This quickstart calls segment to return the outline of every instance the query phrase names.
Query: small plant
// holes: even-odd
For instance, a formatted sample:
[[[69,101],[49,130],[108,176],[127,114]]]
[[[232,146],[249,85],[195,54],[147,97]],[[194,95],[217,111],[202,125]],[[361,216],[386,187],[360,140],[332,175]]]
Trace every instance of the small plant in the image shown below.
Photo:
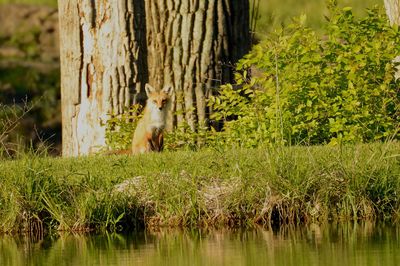
[[[134,104],[128,109],[124,113],[117,115],[111,115],[109,120],[106,123],[106,142],[109,147],[113,150],[119,150],[128,149],[131,144],[134,131],[136,127],[138,121],[141,117],[142,106],[138,104]]]

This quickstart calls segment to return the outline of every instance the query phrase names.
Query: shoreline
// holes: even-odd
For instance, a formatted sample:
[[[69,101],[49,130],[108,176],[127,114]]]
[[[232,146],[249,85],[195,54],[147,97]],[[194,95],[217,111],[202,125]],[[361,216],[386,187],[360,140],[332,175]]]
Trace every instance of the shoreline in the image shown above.
[[[302,224],[348,221],[369,220],[397,222],[400,214],[400,142],[391,142],[335,147],[324,146],[304,147],[269,147],[254,149],[240,149],[224,151],[172,152],[156,153],[137,156],[92,156],[76,158],[43,158],[33,157],[12,161],[0,161],[0,188],[0,223],[3,233],[11,232],[82,231],[117,231],[171,227],[198,228],[252,227],[257,225]]]

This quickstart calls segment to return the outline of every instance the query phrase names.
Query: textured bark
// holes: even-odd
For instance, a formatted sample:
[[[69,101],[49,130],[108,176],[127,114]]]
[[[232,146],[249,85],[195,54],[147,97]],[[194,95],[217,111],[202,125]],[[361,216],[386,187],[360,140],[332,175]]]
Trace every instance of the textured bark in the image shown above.
[[[60,34],[61,84],[63,137],[63,156],[74,156],[93,153],[105,146],[105,130],[104,125],[110,113],[117,114],[121,112],[134,101],[140,100],[141,92],[147,77],[146,68],[138,69],[143,63],[146,45],[140,43],[145,28],[144,23],[143,0],[139,1],[118,0],[111,4],[107,1],[99,0],[59,0]]]
[[[400,0],[384,0],[385,7],[386,9],[386,13],[388,17],[391,24],[392,25],[400,25]],[[398,67],[395,75],[396,79],[399,79],[400,77],[400,68]],[[398,56],[392,61],[396,62],[400,62],[400,56]]]
[[[146,2],[146,14],[149,76],[149,83],[160,88],[166,85],[172,85],[175,90],[175,97],[170,113],[176,113],[175,117],[170,116],[168,128],[185,120],[194,131],[197,124],[204,124],[208,115],[205,99],[221,84],[233,81],[233,64],[249,50],[250,43],[249,20],[249,0],[195,0],[191,1],[183,0],[155,0]]]
[[[133,102],[144,102],[144,86],[147,82],[160,89],[171,84],[175,91],[167,125],[167,129],[186,121],[194,131],[197,125],[206,123],[209,112],[206,105],[206,98],[222,84],[233,81],[233,64],[249,50],[250,43],[249,20],[249,0],[118,0],[114,1],[96,0],[59,0],[61,55],[61,73],[63,140],[63,156],[73,156],[89,154],[97,151],[105,146],[105,130],[104,125],[110,113],[118,114]]]
[[[384,0],[385,8],[386,8],[386,12],[390,21],[391,25],[398,24],[396,25],[400,25],[400,0]]]

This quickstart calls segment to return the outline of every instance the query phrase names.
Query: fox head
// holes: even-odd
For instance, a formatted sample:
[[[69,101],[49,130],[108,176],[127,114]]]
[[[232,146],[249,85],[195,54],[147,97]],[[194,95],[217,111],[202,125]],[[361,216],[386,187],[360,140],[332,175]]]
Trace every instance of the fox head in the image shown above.
[[[148,98],[147,103],[157,108],[161,111],[167,105],[170,100],[172,93],[172,87],[169,85],[165,87],[161,90],[156,90],[155,88],[148,84],[145,85],[145,90]]]

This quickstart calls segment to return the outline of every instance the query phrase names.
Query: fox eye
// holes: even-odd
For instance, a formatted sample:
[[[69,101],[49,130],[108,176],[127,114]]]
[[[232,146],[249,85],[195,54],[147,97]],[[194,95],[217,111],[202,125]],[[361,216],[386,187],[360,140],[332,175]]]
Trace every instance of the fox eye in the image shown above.
[[[152,101],[156,104],[157,104],[157,101],[156,100]]]
[[[167,101],[167,99],[163,99],[162,102],[164,105]]]

